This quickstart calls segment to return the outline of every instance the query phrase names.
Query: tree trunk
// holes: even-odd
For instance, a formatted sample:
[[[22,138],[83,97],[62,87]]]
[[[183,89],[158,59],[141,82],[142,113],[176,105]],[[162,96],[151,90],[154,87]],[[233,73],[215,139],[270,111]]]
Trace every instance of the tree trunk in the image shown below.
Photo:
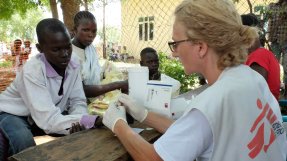
[[[57,4],[56,0],[49,0],[50,4],[50,8],[52,13],[52,17],[58,19],[59,19],[58,15]]]
[[[84,0],[84,6],[86,11],[88,11],[88,1],[86,0]]]
[[[61,6],[63,14],[63,17],[64,23],[68,29],[72,37],[73,37],[73,19],[76,13],[79,12],[80,8],[80,0],[61,0]]]
[[[103,0],[103,56],[106,60],[107,57],[106,52],[106,31],[105,26],[106,28],[105,23],[105,14],[106,0]]]
[[[247,0],[248,5],[249,7],[250,13],[253,13],[253,7],[250,1],[251,0]]]

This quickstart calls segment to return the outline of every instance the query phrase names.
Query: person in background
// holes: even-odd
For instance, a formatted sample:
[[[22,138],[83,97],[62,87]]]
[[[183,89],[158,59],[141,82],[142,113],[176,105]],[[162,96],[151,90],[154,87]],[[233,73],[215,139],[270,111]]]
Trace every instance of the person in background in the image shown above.
[[[113,61],[117,60],[117,56],[115,52],[115,49],[112,48],[111,51],[111,59],[109,59]]]
[[[159,70],[159,58],[156,50],[152,48],[148,47],[145,47],[140,53],[140,59],[141,57],[140,64],[141,66],[145,66],[148,67],[149,71],[149,80],[160,80],[166,82],[167,82],[173,85],[172,90],[172,95],[175,96],[179,94],[180,87],[180,83],[179,81],[168,76],[164,74],[161,74]]]
[[[283,67],[284,73],[283,81],[284,81],[285,86],[285,90],[284,97],[287,97],[287,0],[278,0],[278,2],[276,3],[270,3],[269,7],[267,11],[268,23],[268,40],[271,44],[271,47],[272,51],[275,55],[279,63],[281,62]]]
[[[254,43],[252,44],[248,50],[248,57],[246,63],[246,65],[250,66],[252,69],[256,71],[263,76],[265,80],[266,80],[270,90],[276,99],[279,100],[280,90],[280,66],[274,54],[270,51],[261,46],[261,44],[259,38],[256,38]],[[257,26],[259,22],[257,18],[254,14],[247,14],[245,15],[241,15],[241,17],[243,25],[252,26]]]
[[[72,55],[79,58],[81,66],[81,74],[83,82],[83,86],[85,93],[86,97],[95,97],[116,89],[121,89],[123,93],[128,91],[128,81],[121,81],[110,83],[111,84],[100,85],[101,77],[102,70],[99,64],[99,57],[94,46],[93,47],[92,43],[96,36],[97,32],[97,27],[96,20],[93,14],[88,11],[80,11],[75,15],[74,20],[74,37],[72,41],[73,53]]]
[[[122,53],[124,62],[126,62],[128,57],[127,49],[126,46],[123,46],[123,48]]]
[[[183,97],[186,101],[185,104],[186,104],[196,96],[206,89],[209,86],[206,82],[204,77],[200,74],[198,74],[199,84],[200,86],[197,88],[189,91],[185,93],[179,94],[180,88],[180,83],[179,81],[168,76],[164,74],[161,74],[159,70],[159,60],[158,55],[155,49],[148,47],[143,49],[140,53],[141,58],[140,63],[141,66],[147,66],[149,70],[149,80],[162,80],[166,82],[170,82],[173,86],[172,92],[171,107],[171,112],[173,116],[174,119],[176,119],[185,111],[185,107],[179,107],[178,104],[183,105],[183,103],[182,102],[178,103]]]
[[[121,61],[122,60],[119,50],[116,50],[115,54],[117,58],[117,60]]]
[[[76,59],[71,58],[72,48],[70,36],[64,24],[57,19],[49,18],[40,21],[36,28],[38,40],[37,48],[41,53],[32,58],[26,63],[21,71],[17,75],[15,79],[7,89],[0,94],[0,140],[7,140],[8,145],[2,145],[6,142],[0,141],[0,156],[1,160],[5,160],[4,156],[11,156],[27,148],[35,145],[34,137],[34,131],[42,130],[42,134],[60,134],[67,135],[67,134],[94,127],[99,119],[96,115],[88,115],[87,110],[86,98],[84,94],[80,73],[80,68],[79,63]],[[9,149],[9,154],[5,155],[5,147]],[[65,111],[66,115],[63,114]]]
[[[182,64],[186,74],[199,73],[206,77],[209,87],[193,99],[188,106],[186,111],[178,120],[174,121],[156,113],[149,112],[130,97],[124,94],[119,99],[120,104],[111,104],[103,117],[103,123],[112,130],[135,160],[168,160],[191,161],[196,159],[200,161],[229,161],[233,160],[240,161],[286,161],[287,150],[286,133],[282,125],[282,118],[277,100],[270,91],[266,82],[262,76],[244,64],[247,56],[247,49],[258,36],[257,31],[251,27],[242,25],[241,18],[231,0],[184,0],[175,8],[175,18],[172,37],[173,41],[168,43],[174,57],[178,57]],[[138,134],[133,131],[126,122],[125,115],[125,110],[137,120],[157,130],[163,134],[158,140],[151,144],[146,141]]]
[[[158,55],[155,49],[148,47],[146,48],[144,48],[140,53],[140,59],[141,57],[140,64],[141,66],[145,66],[148,67],[149,71],[149,80],[160,80],[161,78],[161,74],[159,70],[159,60]]]

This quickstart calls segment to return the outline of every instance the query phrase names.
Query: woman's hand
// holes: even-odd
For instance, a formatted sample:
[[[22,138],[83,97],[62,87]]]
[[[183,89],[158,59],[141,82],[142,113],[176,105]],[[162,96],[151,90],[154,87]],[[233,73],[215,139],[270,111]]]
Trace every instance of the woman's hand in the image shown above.
[[[95,122],[94,124],[94,128],[99,128],[103,126],[104,125],[102,121],[103,121],[103,117],[102,116],[98,116],[98,117]]]
[[[140,122],[143,122],[147,116],[148,112],[146,108],[142,106],[138,105],[138,104],[134,99],[129,96],[125,94],[122,94],[119,98],[119,102],[123,104],[125,107],[127,111],[132,117]]]
[[[103,119],[103,124],[113,131],[114,133],[114,128],[117,122],[117,121],[122,120],[125,122],[127,122],[126,119],[126,112],[124,107],[122,106],[117,106],[113,103],[112,102],[109,106],[109,107],[105,113],[104,112]]]

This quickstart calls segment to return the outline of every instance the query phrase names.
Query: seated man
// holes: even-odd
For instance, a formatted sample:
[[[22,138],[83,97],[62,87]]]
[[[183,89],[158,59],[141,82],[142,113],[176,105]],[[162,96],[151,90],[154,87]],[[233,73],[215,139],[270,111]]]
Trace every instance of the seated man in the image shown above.
[[[6,160],[7,154],[7,148],[9,148],[9,152],[8,156],[15,154],[27,148],[36,145],[33,138],[35,130],[41,130],[47,134],[60,134],[64,135],[85,129],[94,127],[99,120],[97,116],[88,115],[87,110],[86,98],[84,92],[81,79],[79,61],[71,57],[72,51],[72,46],[70,36],[64,24],[57,19],[48,18],[39,22],[36,28],[38,40],[37,48],[41,53],[32,58],[24,65],[22,70],[18,73],[16,78],[7,89],[0,94],[0,160]],[[64,111],[67,111],[65,116]]]
[[[179,94],[180,86],[180,82],[164,74],[161,74],[159,70],[159,60],[157,52],[155,49],[148,47],[146,48],[144,48],[140,53],[141,60],[140,61],[140,65],[148,67],[149,71],[149,80],[159,80],[167,82],[172,84],[173,85],[172,90],[172,95],[175,96]]]
[[[276,58],[272,52],[262,47],[259,39],[260,38],[256,39],[253,45],[248,49],[248,54],[249,52],[248,58],[246,62],[246,65],[250,66],[252,69],[256,71],[264,77],[267,82],[268,85],[270,90],[274,96],[277,100],[279,99],[280,91],[280,67],[278,62]],[[258,21],[256,16],[252,14],[246,14],[248,15],[243,15],[241,16],[243,25],[253,26],[257,25],[259,21]]]

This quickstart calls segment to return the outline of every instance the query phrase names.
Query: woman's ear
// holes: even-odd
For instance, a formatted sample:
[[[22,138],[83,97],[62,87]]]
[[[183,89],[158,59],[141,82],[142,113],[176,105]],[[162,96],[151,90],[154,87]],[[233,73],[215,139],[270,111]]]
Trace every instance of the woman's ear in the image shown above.
[[[200,58],[202,58],[200,59],[204,58],[207,53],[208,49],[208,47],[207,43],[203,42],[198,42],[199,48],[199,53],[198,51],[199,57]]]
[[[42,53],[42,49],[40,44],[38,42],[36,45],[37,50],[41,53]]]

